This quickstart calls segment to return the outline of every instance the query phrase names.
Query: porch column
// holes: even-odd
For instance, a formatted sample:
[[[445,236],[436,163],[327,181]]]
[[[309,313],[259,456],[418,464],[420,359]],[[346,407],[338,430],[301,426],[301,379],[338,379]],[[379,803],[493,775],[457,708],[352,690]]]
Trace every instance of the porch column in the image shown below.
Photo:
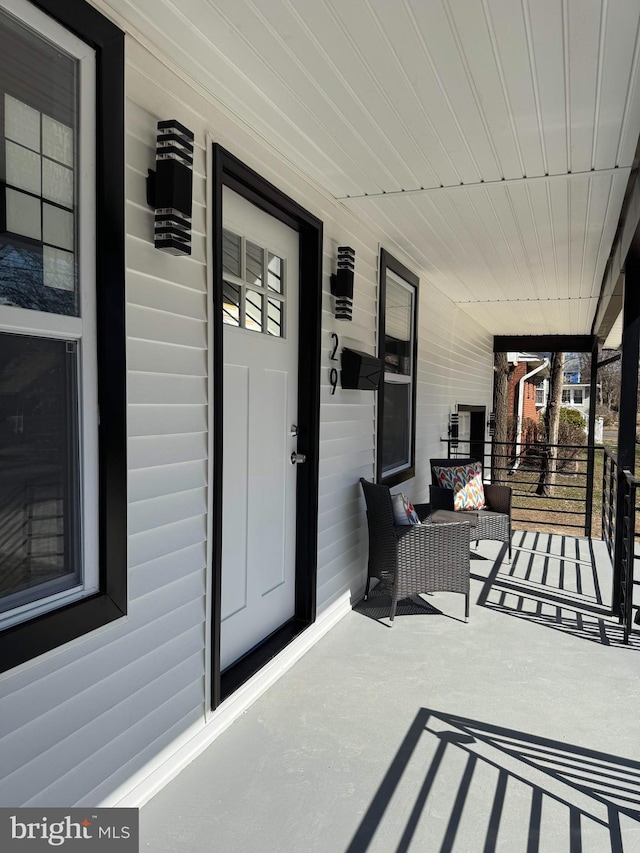
[[[585,537],[591,537],[594,485],[595,428],[597,383],[597,374],[599,355],[599,348],[597,336],[594,336],[591,354],[590,395],[588,422],[587,473],[586,503],[585,514]]]
[[[623,321],[618,438],[617,454],[618,472],[614,562],[613,595],[613,613],[619,616],[620,604],[620,587],[624,531],[623,527],[624,507],[624,480],[622,476],[623,468],[635,473],[636,424],[640,333],[640,235],[637,230],[625,261],[623,309]]]

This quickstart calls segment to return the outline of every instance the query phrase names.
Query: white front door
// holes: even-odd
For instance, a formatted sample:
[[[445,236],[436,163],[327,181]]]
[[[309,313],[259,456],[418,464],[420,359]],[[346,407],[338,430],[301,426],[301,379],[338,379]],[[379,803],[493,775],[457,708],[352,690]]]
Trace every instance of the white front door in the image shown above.
[[[221,671],[228,667],[294,615],[295,599],[296,467],[290,460],[296,448],[298,361],[298,266],[299,234],[226,187],[223,191],[224,412],[223,417],[223,534],[222,538]]]

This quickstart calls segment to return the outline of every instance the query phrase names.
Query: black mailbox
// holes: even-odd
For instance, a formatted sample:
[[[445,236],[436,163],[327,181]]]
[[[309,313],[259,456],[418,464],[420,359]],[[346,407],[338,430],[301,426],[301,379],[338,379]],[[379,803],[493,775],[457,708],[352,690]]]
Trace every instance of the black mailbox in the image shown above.
[[[382,379],[382,360],[366,353],[344,348],[342,354],[341,384],[343,389],[378,390]]]

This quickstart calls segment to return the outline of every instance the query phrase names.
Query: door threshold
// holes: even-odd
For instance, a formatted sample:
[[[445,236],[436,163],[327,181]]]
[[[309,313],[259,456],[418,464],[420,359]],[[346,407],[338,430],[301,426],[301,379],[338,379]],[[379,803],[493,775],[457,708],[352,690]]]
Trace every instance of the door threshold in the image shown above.
[[[224,671],[221,675],[221,700],[226,699],[261,669],[303,631],[313,623],[294,617],[279,628]]]

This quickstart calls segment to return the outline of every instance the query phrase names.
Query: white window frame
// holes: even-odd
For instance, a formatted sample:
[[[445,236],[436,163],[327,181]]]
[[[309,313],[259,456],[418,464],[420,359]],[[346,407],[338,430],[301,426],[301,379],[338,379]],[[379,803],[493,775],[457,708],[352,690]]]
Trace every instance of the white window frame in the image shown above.
[[[79,124],[77,130],[76,220],[79,318],[14,307],[0,307],[0,331],[77,342],[79,466],[80,477],[78,530],[82,541],[80,550],[82,583],[62,592],[47,596],[8,611],[0,616],[0,629],[6,628],[97,592],[99,588],[98,523],[98,407],[97,382],[96,281],[95,277],[96,261],[96,192],[95,140],[96,136],[96,65],[95,50],[26,0],[0,0],[0,8],[77,60],[79,64]]]

